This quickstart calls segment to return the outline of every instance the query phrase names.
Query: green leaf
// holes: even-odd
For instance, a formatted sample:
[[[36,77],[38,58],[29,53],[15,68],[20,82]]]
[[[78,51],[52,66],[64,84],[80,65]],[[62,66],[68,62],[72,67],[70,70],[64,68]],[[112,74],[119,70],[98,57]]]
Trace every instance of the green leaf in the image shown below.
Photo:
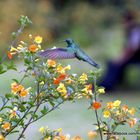
[[[15,39],[17,37],[17,33],[16,32],[12,32],[12,34],[11,34],[13,39]]]
[[[25,64],[29,64],[28,65],[32,62],[27,58],[24,59]]]
[[[49,102],[52,106],[53,108],[55,105],[55,103],[50,100],[49,101]]]
[[[38,115],[37,114],[33,114],[32,116],[34,120],[38,118]]]
[[[3,66],[4,65],[0,64],[0,71],[3,70]]]
[[[2,74],[6,72],[6,70],[2,70],[4,71],[0,71],[0,74]]]
[[[25,112],[26,111],[26,107],[25,106],[21,104],[19,107],[19,109],[21,112]]]
[[[16,130],[11,132],[10,133],[10,134],[17,133],[20,131]]]
[[[5,109],[11,109],[12,111],[13,107],[9,106],[5,106],[5,107],[2,108]]]
[[[24,124],[24,120],[23,120],[21,122],[20,120],[19,126],[20,124],[23,128]]]
[[[6,70],[4,70],[4,67],[1,63],[0,65],[0,74],[2,74],[6,72]]]
[[[10,61],[12,62],[10,64],[6,64],[7,68],[7,70],[12,70],[10,69],[17,71],[16,64],[15,66],[14,62]]]
[[[47,112],[48,110],[45,105],[44,107],[41,111],[41,112],[44,116]]]
[[[5,97],[9,100],[13,95],[10,93],[8,94],[6,94]]]
[[[33,101],[29,101],[28,103],[32,108],[34,106],[34,102]]]
[[[123,136],[123,140],[126,140],[125,136],[124,138]]]
[[[21,26],[26,26],[30,24],[32,24],[32,22],[27,16],[21,15],[18,21]]]
[[[18,83],[20,82],[16,79],[11,79],[15,82]]]

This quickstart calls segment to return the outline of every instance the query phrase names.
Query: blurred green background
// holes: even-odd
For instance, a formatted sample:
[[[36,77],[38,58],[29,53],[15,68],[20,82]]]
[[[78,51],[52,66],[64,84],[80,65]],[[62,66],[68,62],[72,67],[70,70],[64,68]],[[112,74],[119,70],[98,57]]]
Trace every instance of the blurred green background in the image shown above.
[[[102,64],[103,70],[102,74],[106,68],[106,63],[108,60],[117,58],[121,52],[123,47],[124,39],[124,28],[122,24],[122,15],[125,10],[133,10],[138,18],[137,19],[139,23],[140,19],[140,0],[72,0],[23,0],[25,1],[17,0],[0,0],[0,56],[6,52],[11,39],[11,32],[16,31],[18,27],[17,21],[20,15],[26,15],[33,21],[33,25],[25,29],[24,34],[20,38],[20,40],[26,41],[29,34],[35,35],[39,35],[43,37],[43,48],[50,48],[54,46],[63,47],[67,44],[61,44],[57,42],[64,39],[69,37],[74,39],[87,53],[99,63]],[[92,124],[95,122],[94,113],[88,110],[88,103],[82,100],[78,102],[71,104],[64,104],[62,108],[56,111],[36,124],[32,128],[27,130],[27,140],[32,139],[37,140],[39,136],[38,128],[43,125],[48,125],[52,128],[62,127],[66,133],[69,133],[73,135],[81,135],[85,138],[88,131],[93,128]],[[140,97],[138,89],[140,85],[140,78],[139,67],[133,66],[128,69],[126,75],[126,79],[122,89],[115,92],[107,93],[103,98],[104,102],[111,100],[120,99],[127,103],[131,106],[138,106],[139,98]],[[7,72],[7,73],[0,76],[0,86],[1,94],[7,93],[10,89],[11,78],[12,79],[16,77],[20,79],[20,74],[15,73],[12,71]],[[80,62],[77,60],[66,60],[61,63],[71,64],[72,68],[72,72],[81,74],[79,73],[87,72],[93,68],[86,63]],[[22,65],[19,61],[17,64],[19,71],[22,69]],[[30,81],[26,83],[30,85]],[[133,90],[129,91],[131,87]],[[13,137],[9,139],[14,139]]]

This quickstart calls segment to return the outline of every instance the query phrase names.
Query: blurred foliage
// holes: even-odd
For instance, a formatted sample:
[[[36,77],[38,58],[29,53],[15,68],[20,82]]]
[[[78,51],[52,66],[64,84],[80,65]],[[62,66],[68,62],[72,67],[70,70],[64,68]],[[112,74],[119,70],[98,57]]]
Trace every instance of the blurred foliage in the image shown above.
[[[123,12],[127,10],[131,10],[135,13],[137,17],[140,17],[140,10],[139,12],[140,1],[138,0],[79,0],[73,1],[75,0],[65,0],[67,1],[61,0],[26,0],[22,1],[16,0],[1,0],[0,3],[0,56],[7,51],[7,49],[10,43],[9,41],[11,32],[15,31],[17,26],[16,22],[20,15],[27,15],[34,23],[30,29],[25,30],[25,33],[18,40],[27,40],[29,34],[36,35],[35,32],[37,32],[42,36],[44,40],[44,44],[45,48],[49,48],[57,44],[53,42],[56,42],[62,40],[65,38],[70,37],[77,41],[82,48],[86,49],[87,53],[92,57],[94,56],[95,60],[101,61],[103,65],[108,59],[116,58],[120,53],[122,49],[124,40],[123,31],[122,18]],[[58,44],[58,46],[64,46],[64,44]],[[137,18],[138,21],[140,18]]]
[[[95,43],[100,41],[102,36],[102,32],[107,28],[111,28],[111,27],[117,25],[120,21],[122,12],[126,9],[135,9],[135,12],[140,15],[138,8],[140,4],[138,0],[133,1],[131,0],[127,1],[123,0],[113,0],[115,1],[107,0],[78,0],[77,1],[69,0],[65,1],[61,0],[59,1],[55,0],[49,1],[51,0],[26,0],[22,1],[16,0],[1,0],[0,3],[0,31],[1,35],[0,42],[1,49],[4,51],[4,49],[7,44],[5,44],[9,39],[9,34],[13,31],[16,26],[15,22],[20,15],[24,14],[31,18],[34,24],[34,26],[21,38],[26,38],[25,36],[30,32],[31,34],[35,30],[41,34],[46,40],[51,40],[50,44],[54,39],[63,38],[70,36],[79,41],[82,46],[90,46]]]

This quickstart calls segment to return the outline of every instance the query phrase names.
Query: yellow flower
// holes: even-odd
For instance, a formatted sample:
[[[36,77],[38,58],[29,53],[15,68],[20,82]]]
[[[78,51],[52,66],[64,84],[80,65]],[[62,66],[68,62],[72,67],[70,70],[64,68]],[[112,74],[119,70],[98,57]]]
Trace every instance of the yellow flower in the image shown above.
[[[56,67],[56,62],[54,60],[48,59],[47,62],[48,66],[51,67]]]
[[[86,74],[84,72],[79,78],[79,80],[81,84],[85,84],[85,81],[89,79],[88,78]]]
[[[62,133],[62,128],[58,128],[56,131],[60,133],[61,131]]]
[[[29,38],[32,39],[32,34],[29,34]]]
[[[66,70],[70,70],[72,68],[70,67],[72,66],[68,65],[65,67],[63,67],[59,64],[56,69],[58,73],[64,74],[65,72],[66,74]]]
[[[0,122],[4,121],[3,120],[0,116]]]
[[[18,45],[17,50],[21,51],[25,49],[24,48],[22,45]]]
[[[59,136],[56,136],[52,139],[55,140],[61,140]]]
[[[61,82],[57,88],[57,91],[63,94],[61,95],[65,97],[66,97],[67,93],[67,91],[65,85],[62,83]]]
[[[104,110],[103,115],[105,118],[109,118],[111,114],[110,113],[108,110],[106,111],[105,112]]]
[[[70,64],[69,66],[68,64],[65,68],[64,66],[64,70],[70,70],[71,68]]]
[[[97,136],[97,132],[95,131],[89,131],[88,134],[89,139],[92,140]]]
[[[104,94],[105,92],[105,88],[101,87],[103,88],[100,88],[96,91],[100,94]]]
[[[9,122],[5,122],[2,126],[2,127],[5,131],[10,129],[11,128],[11,124]]]
[[[67,78],[66,81],[67,84],[72,84],[74,82],[71,78]]]
[[[44,81],[42,81],[38,84],[43,85],[45,84]]]
[[[12,46],[11,45],[10,52],[19,52],[19,50],[15,48]]]
[[[132,108],[127,111],[131,114],[130,115],[134,116],[135,112],[136,112],[135,108]]]
[[[39,130],[39,132],[43,134],[44,132],[45,134],[45,128],[43,127],[42,126]]]
[[[120,111],[118,109],[116,112],[116,115],[121,115]]]
[[[80,91],[84,92],[86,94],[92,95],[92,84],[88,84],[90,85],[85,85],[85,88]]]
[[[56,69],[58,73],[65,73],[65,69],[60,65],[58,65]]]
[[[0,140],[5,140],[4,136],[1,134],[0,135]]]
[[[44,140],[51,140],[51,137],[47,137],[49,138],[44,138]]]
[[[38,36],[35,37],[34,42],[38,44],[41,44],[43,39],[42,37],[38,35]]]
[[[113,106],[115,107],[119,107],[121,103],[121,101],[120,100],[116,100],[115,102],[114,100]]]
[[[26,43],[25,42],[21,40],[20,42],[22,45],[26,45]]]

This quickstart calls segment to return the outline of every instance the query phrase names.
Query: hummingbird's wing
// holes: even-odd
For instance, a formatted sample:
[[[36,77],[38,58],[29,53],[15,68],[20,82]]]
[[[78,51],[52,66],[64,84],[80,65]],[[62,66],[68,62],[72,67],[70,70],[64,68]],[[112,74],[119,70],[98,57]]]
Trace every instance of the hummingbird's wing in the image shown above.
[[[71,52],[64,48],[56,48],[54,49],[50,49],[43,51],[45,52],[41,52],[38,54],[42,57],[45,57],[49,59],[70,59],[75,58],[75,54],[72,52]]]

